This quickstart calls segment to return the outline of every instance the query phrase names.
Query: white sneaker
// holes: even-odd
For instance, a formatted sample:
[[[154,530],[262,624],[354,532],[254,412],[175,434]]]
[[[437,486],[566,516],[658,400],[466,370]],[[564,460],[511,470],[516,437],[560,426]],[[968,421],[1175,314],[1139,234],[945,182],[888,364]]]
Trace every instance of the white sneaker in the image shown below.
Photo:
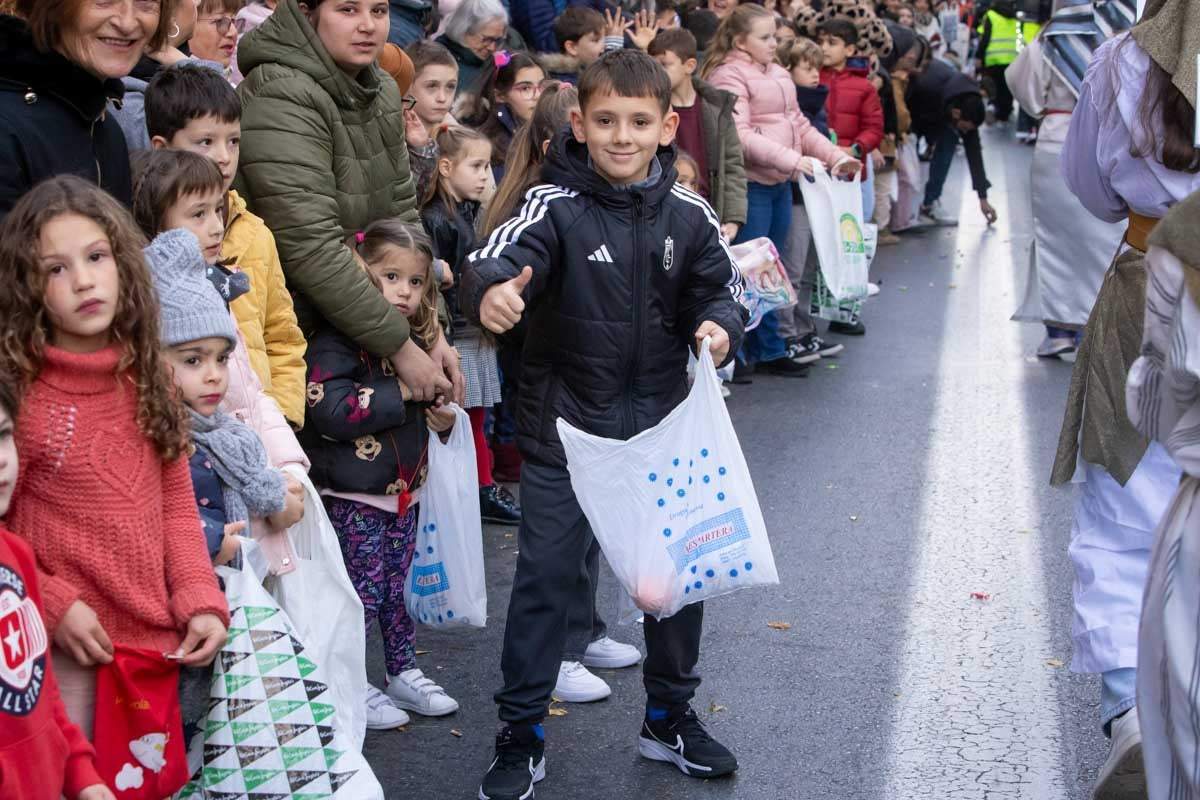
[[[869,282],[868,285],[868,297],[873,297],[878,295],[881,291],[879,286],[875,283]]]
[[[944,210],[940,200],[934,202],[931,206],[923,206],[920,211],[918,219],[921,224],[936,226],[958,226],[958,219],[951,216]]]
[[[1137,712],[1136,707],[1114,720],[1111,727],[1111,745],[1109,754],[1099,772],[1093,795],[1094,800],[1132,800],[1145,798],[1147,794],[1146,780],[1142,750],[1142,740]]]
[[[391,701],[386,695],[373,685],[368,685],[366,700],[366,728],[373,730],[390,730],[406,725],[411,721],[409,715],[394,706]]]
[[[1039,346],[1036,352],[1037,356],[1041,358],[1051,358],[1070,353],[1076,351],[1076,344],[1074,338],[1054,338],[1047,336]]]
[[[611,689],[605,681],[588,671],[579,661],[561,662],[553,697],[564,702],[581,703],[598,701],[611,696]]]
[[[582,662],[584,666],[592,668],[613,669],[625,668],[639,663],[641,659],[641,654],[637,647],[618,642],[606,636],[589,644],[585,652]]]
[[[420,669],[415,668],[406,671],[397,676],[389,676],[387,694],[391,701],[397,708],[409,710],[423,716],[435,717],[448,715],[458,710],[459,704],[440,687],[424,675]]]
[[[721,389],[721,394],[724,399],[728,399],[732,394],[731,390],[722,382]]]

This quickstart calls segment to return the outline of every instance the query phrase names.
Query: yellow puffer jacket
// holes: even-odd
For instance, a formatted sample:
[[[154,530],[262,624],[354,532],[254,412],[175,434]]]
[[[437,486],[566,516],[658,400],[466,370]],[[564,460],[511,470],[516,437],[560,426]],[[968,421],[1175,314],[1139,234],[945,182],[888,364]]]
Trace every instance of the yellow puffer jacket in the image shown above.
[[[287,289],[274,238],[262,219],[247,210],[246,202],[232,189],[227,196],[227,224],[221,255],[250,277],[250,291],[230,304],[247,347],[250,362],[266,393],[276,401],[288,421],[297,429],[303,426],[305,405],[305,339],[298,325],[291,296]]]

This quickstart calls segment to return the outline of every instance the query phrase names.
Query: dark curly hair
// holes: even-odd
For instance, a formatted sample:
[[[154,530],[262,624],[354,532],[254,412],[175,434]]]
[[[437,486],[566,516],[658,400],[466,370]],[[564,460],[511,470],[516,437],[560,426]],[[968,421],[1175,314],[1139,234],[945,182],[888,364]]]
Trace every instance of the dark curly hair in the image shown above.
[[[101,189],[78,177],[65,174],[42,181],[20,199],[0,226],[0,286],[0,318],[6,321],[0,336],[0,375],[12,376],[19,396],[34,382],[44,363],[45,348],[52,332],[44,305],[45,277],[39,261],[38,244],[43,226],[61,215],[74,214],[92,221],[104,231],[111,246],[119,277],[118,304],[110,330],[112,340],[123,348],[117,368],[137,392],[136,422],[141,433],[153,442],[160,456],[168,462],[182,455],[188,442],[188,425],[181,405],[173,395],[173,384],[163,363],[158,301],[142,251],[145,241],[125,207]]]

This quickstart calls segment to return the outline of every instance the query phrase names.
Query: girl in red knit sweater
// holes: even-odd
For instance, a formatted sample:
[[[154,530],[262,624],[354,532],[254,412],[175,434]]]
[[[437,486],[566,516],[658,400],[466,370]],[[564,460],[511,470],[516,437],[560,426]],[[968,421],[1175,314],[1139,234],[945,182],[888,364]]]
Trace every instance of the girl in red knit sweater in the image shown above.
[[[115,800],[97,772],[92,748],[66,714],[49,660],[47,638],[39,610],[41,602],[33,554],[26,543],[8,531],[0,520],[0,771],[0,791],[7,800],[57,800],[61,796],[81,800]],[[0,375],[0,519],[6,514],[18,472],[18,457],[14,439],[15,395],[7,380]]]
[[[68,713],[90,739],[95,701],[95,665],[112,661],[113,642],[173,654],[183,665],[207,665],[225,640],[229,612],[207,556],[185,454],[187,426],[162,360],[157,301],[141,249],[144,243],[127,211],[99,188],[73,176],[60,176],[39,184],[19,201],[0,227],[0,307],[0,369],[18,379],[23,396],[17,430],[23,467],[6,521],[35,553],[54,668]]]

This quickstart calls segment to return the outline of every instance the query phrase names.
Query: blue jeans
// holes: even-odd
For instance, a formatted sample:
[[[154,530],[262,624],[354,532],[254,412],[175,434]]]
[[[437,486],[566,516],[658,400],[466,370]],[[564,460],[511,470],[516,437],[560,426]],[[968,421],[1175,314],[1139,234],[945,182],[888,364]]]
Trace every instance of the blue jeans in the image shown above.
[[[928,207],[940,199],[947,178],[951,168],[959,139],[957,131],[953,127],[945,126],[934,142],[934,149],[929,169],[929,175],[925,190],[924,205]]]
[[[791,222],[792,206],[791,184],[787,182],[771,185],[747,182],[747,220],[734,243],[740,243],[764,236],[768,237],[780,253],[785,251]],[[786,357],[788,347],[778,332],[778,321],[773,311],[764,315],[759,325],[746,336],[740,355],[743,361],[750,364],[771,361]]]
[[[1101,673],[1101,721],[1105,734],[1109,734],[1111,722],[1117,717],[1136,706],[1136,680],[1137,670],[1133,668],[1119,668]]]

